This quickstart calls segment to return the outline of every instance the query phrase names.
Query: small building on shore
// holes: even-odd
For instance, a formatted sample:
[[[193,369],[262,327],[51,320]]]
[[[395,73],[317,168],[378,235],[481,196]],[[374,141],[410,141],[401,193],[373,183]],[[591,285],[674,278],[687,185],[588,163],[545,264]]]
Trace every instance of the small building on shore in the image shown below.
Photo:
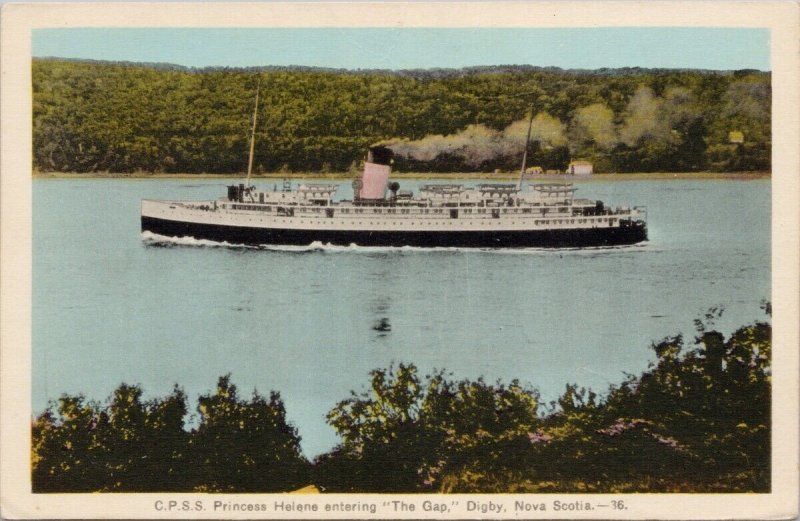
[[[743,144],[745,140],[745,137],[743,132],[737,130],[729,131],[728,139],[729,143],[734,144]]]
[[[567,173],[571,175],[589,175],[593,174],[593,166],[591,162],[587,161],[579,160],[570,162],[567,168]]]

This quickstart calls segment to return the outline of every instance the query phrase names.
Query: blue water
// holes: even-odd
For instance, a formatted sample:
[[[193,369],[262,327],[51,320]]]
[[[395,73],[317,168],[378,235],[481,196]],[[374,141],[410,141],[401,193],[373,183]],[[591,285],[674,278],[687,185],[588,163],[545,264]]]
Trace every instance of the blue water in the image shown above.
[[[725,332],[764,316],[758,305],[770,296],[770,180],[731,181],[685,180],[579,181],[579,197],[599,198],[612,205],[647,205],[651,241],[644,245],[612,249],[508,251],[336,248],[262,249],[166,244],[143,239],[139,227],[139,201],[143,198],[211,199],[224,194],[224,180],[82,180],[36,179],[33,185],[33,410],[37,414],[62,393],[81,393],[103,402],[121,382],[142,384],[147,397],[164,396],[178,382],[192,399],[214,389],[218,377],[229,372],[245,398],[253,391],[279,390],[310,457],[332,447],[338,438],[324,420],[325,413],[352,390],[365,389],[369,370],[401,361],[415,362],[423,371],[445,367],[458,378],[519,379],[539,389],[545,401],[554,400],[570,381],[601,392],[628,373],[640,373],[653,358],[649,343],[683,331],[691,340],[694,320],[711,307],[722,304],[727,310],[717,325]],[[350,195],[349,183],[342,183],[341,196]],[[403,188],[415,188],[415,182],[402,182]]]

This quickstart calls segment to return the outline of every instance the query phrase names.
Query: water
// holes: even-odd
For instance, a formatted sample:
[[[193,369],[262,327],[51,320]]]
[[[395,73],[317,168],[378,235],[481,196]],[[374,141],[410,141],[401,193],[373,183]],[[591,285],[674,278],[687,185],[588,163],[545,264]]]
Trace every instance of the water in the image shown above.
[[[613,249],[500,251],[355,248],[243,248],[190,241],[162,242],[139,233],[139,201],[143,198],[205,199],[224,194],[224,180],[80,180],[36,179],[33,184],[33,410],[37,414],[62,393],[81,393],[103,402],[121,382],[142,384],[147,397],[168,395],[175,383],[183,386],[193,403],[197,395],[213,390],[219,376],[230,372],[242,395],[280,390],[291,421],[298,427],[308,456],[329,450],[338,439],[324,420],[325,413],[352,390],[365,389],[369,370],[402,361],[416,363],[424,372],[445,367],[458,378],[517,379],[536,387],[549,402],[571,381],[601,392],[628,373],[640,373],[653,358],[649,343],[683,331],[691,340],[694,320],[712,306],[723,304],[727,309],[717,326],[726,333],[763,316],[758,304],[770,295],[770,180],[731,181],[685,180],[579,181],[579,197],[599,198],[612,205],[636,204],[648,206],[650,243]],[[350,195],[349,183],[342,182],[341,196]],[[403,188],[415,188],[416,183],[405,181]]]

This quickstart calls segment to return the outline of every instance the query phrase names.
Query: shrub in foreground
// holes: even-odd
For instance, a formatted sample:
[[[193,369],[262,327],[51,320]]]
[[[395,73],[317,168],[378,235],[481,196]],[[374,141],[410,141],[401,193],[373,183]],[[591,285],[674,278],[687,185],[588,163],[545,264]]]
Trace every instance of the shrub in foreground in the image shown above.
[[[199,425],[185,429],[186,396],[178,386],[166,398],[143,401],[140,387],[122,384],[104,406],[80,396],[63,396],[32,422],[32,479],[34,492],[191,492],[280,492],[313,484],[328,492],[768,492],[770,488],[771,326],[764,321],[740,328],[728,338],[710,328],[716,311],[697,323],[697,335],[692,344],[679,335],[651,345],[656,358],[644,372],[610,388],[604,397],[571,384],[549,408],[542,407],[537,391],[515,381],[455,380],[442,370],[423,377],[412,363],[371,371],[369,389],[339,402],[326,417],[342,441],[334,450],[317,458],[312,466],[300,454],[298,433],[287,421],[283,401],[274,391],[268,398],[254,392],[250,400],[241,399],[228,375],[220,378],[215,392],[199,397]]]
[[[611,388],[602,400],[594,393],[570,384],[548,413],[540,413],[537,393],[514,382],[508,384],[448,380],[442,372],[421,379],[414,365],[373,371],[370,390],[340,402],[327,417],[342,439],[340,447],[316,461],[317,481],[333,491],[408,492],[420,491],[505,493],[512,492],[768,492],[770,488],[771,325],[761,322],[741,328],[727,339],[698,321],[698,335],[691,346],[679,335],[652,345],[657,358],[645,372]]]
[[[86,401],[84,397],[64,395],[32,422],[32,487],[34,492],[147,492],[164,491],[271,492],[292,490],[307,483],[309,471],[308,462],[301,456],[297,431],[286,421],[284,404],[277,393],[272,393],[268,399],[255,392],[249,401],[241,399],[228,376],[220,377],[215,394],[200,396],[198,409],[200,422],[197,428],[187,431],[184,426],[187,409],[185,393],[177,386],[167,398],[142,401],[142,388],[123,384],[116,390],[106,405]]]

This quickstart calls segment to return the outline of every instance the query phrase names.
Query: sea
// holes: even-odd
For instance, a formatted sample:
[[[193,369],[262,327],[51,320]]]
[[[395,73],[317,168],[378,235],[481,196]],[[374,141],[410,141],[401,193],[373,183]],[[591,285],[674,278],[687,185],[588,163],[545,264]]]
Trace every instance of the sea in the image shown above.
[[[508,250],[335,247],[316,243],[307,247],[246,247],[141,234],[140,199],[213,199],[226,194],[225,179],[51,179],[33,180],[32,416],[65,393],[104,403],[122,382],[141,385],[146,399],[166,396],[177,383],[188,394],[191,412],[186,428],[197,424],[196,398],[214,390],[219,377],[228,373],[243,399],[278,390],[286,406],[288,419],[300,432],[304,454],[310,458],[334,448],[339,439],[324,417],[339,401],[368,390],[371,370],[413,362],[422,377],[438,368],[452,373],[452,379],[517,380],[539,391],[543,403],[554,401],[572,382],[602,394],[627,376],[645,371],[655,358],[651,343],[681,333],[691,348],[696,334],[694,322],[712,308],[725,308],[713,327],[727,335],[740,326],[767,318],[760,307],[771,295],[771,180],[697,179],[576,180],[577,197],[603,200],[609,206],[646,206],[650,241],[639,245],[613,248]],[[350,181],[341,181],[338,197],[352,197]],[[401,189],[418,190],[419,181],[401,181]],[[257,181],[257,185],[271,188],[275,181]]]

